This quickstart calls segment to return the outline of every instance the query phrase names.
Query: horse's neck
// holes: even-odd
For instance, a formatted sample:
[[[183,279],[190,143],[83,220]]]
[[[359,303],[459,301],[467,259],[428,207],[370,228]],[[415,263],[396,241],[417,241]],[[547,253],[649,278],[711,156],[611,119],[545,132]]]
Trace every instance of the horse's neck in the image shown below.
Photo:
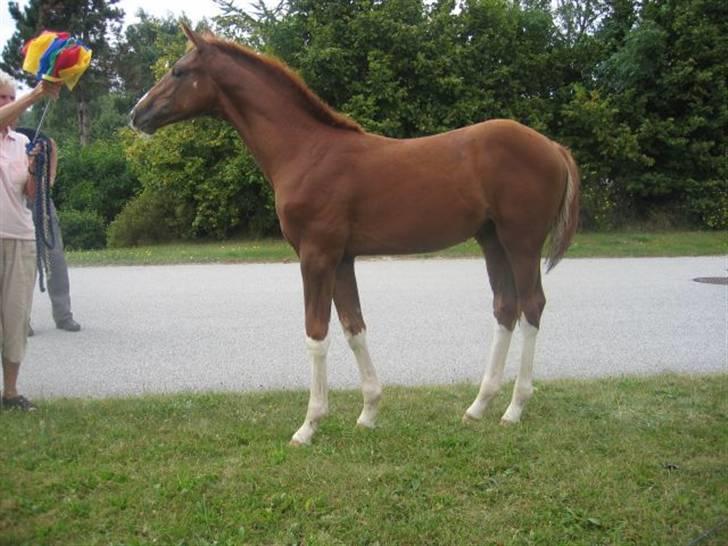
[[[276,173],[284,169],[289,162],[294,161],[315,142],[317,134],[323,129],[322,124],[306,111],[305,106],[292,90],[277,84],[272,76],[251,71],[238,81],[244,81],[245,85],[230,84],[222,87],[222,116],[234,126],[253,155],[269,181],[273,182]]]

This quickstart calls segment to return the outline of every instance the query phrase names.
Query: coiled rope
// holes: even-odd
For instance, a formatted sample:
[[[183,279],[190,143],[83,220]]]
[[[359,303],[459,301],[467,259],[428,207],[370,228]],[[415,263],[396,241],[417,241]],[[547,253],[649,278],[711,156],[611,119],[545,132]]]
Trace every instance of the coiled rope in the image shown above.
[[[45,281],[50,280],[52,273],[50,266],[50,250],[55,247],[55,236],[51,223],[51,161],[52,145],[48,137],[28,129],[20,128],[15,130],[31,139],[26,149],[29,154],[34,149],[38,151],[32,159],[33,163],[32,174],[34,178],[36,190],[33,206],[36,238],[37,264],[39,279],[39,287],[41,292],[45,292]]]

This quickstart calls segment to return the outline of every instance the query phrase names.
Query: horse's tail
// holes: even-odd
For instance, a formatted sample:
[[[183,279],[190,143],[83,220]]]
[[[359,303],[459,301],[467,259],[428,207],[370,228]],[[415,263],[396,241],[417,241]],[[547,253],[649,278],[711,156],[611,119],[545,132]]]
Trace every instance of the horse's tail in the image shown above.
[[[551,231],[546,262],[547,272],[554,268],[564,255],[570,244],[577,228],[579,217],[580,189],[580,175],[578,167],[572,155],[568,149],[556,143],[558,150],[562,156],[567,166],[567,182],[559,212]]]

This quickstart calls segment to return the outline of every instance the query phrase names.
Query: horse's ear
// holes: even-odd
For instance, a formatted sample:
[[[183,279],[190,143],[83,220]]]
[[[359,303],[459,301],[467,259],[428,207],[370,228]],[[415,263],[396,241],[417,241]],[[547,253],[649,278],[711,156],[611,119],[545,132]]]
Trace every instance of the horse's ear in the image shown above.
[[[204,40],[187,26],[184,22],[181,22],[180,25],[183,31],[189,40],[193,45],[199,49],[201,49],[204,44]]]

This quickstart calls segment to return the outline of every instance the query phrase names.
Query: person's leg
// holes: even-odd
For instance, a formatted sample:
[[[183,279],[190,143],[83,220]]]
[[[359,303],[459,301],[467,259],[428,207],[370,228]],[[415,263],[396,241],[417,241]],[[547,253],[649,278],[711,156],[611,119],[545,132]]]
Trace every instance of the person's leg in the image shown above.
[[[2,362],[3,374],[3,399],[13,399],[18,396],[17,387],[17,380],[19,373],[20,364],[3,358]]]
[[[26,399],[18,394],[17,386],[20,364],[25,355],[27,343],[27,326],[31,309],[36,270],[36,253],[34,241],[6,240],[0,240],[0,336],[2,343],[3,391],[2,399],[3,407],[8,408],[14,407],[25,410],[31,410],[35,407]]]
[[[64,253],[63,240],[56,210],[54,205],[51,201],[50,210],[50,221],[55,240],[53,248],[49,249],[49,263],[50,273],[47,283],[48,291],[52,306],[53,317],[58,328],[70,331],[80,331],[80,326],[73,318],[71,308],[69,275]]]

